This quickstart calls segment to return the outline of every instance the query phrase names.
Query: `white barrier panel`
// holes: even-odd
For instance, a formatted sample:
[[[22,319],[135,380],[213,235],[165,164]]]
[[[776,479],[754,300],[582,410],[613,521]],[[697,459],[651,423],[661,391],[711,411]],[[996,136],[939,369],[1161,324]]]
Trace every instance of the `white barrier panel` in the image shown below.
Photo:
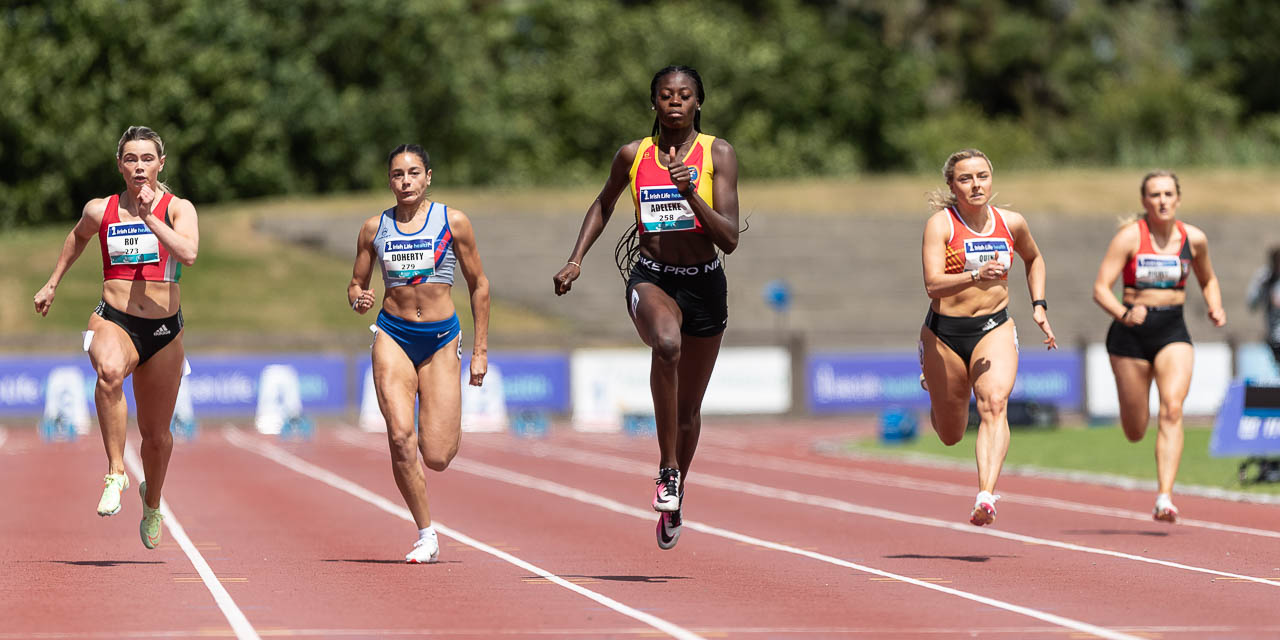
[[[194,411],[194,406],[188,382],[189,369],[181,380],[171,421],[171,430],[176,429],[185,432],[195,427],[196,423]]]
[[[358,425],[361,430],[368,432],[386,432],[385,420],[379,406],[373,379],[373,371],[370,367],[366,372],[362,386],[361,402],[358,419]]]
[[[470,370],[465,368],[461,371],[461,427],[463,432],[504,432],[508,426],[508,417],[502,376],[500,367],[490,363],[487,370],[482,386],[476,387],[469,384]]]
[[[88,408],[88,399],[86,391],[86,378],[78,366],[61,366],[51,370],[46,380],[46,388],[45,405],[41,425],[70,427],[79,435],[88,434],[90,429],[90,418]]]
[[[255,420],[255,426],[260,433],[272,435],[280,434],[285,422],[302,417],[302,406],[299,379],[296,371],[292,366],[281,364],[270,364],[262,370],[259,381],[257,410]]]
[[[1232,353],[1229,345],[1222,343],[1196,343],[1195,347],[1195,359],[1189,391],[1183,407],[1183,414],[1189,416],[1211,416],[1217,414],[1232,378]],[[1087,346],[1085,359],[1088,412],[1092,417],[1118,418],[1119,412],[1117,391],[1109,357],[1104,344],[1095,343]],[[1159,400],[1156,384],[1151,384],[1150,407],[1152,419],[1158,414]]]
[[[581,431],[616,431],[621,429],[623,414],[652,414],[653,408],[649,384],[651,352],[646,348],[627,349],[591,349],[575,350],[570,357],[573,427]],[[791,408],[791,365],[789,352],[783,347],[740,347],[721,350],[702,405],[702,413],[707,415],[766,414],[784,413]]]

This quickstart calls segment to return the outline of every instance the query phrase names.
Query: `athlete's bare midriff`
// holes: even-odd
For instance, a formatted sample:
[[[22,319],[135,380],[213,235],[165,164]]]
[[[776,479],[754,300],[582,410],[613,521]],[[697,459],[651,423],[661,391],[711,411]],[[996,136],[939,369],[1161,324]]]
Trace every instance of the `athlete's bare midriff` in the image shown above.
[[[692,265],[706,263],[716,258],[717,254],[714,244],[706,234],[687,231],[671,231],[667,232],[641,234],[639,241],[640,250],[646,256],[661,263],[673,265]]]
[[[384,296],[383,307],[387,313],[411,322],[432,322],[448,319],[456,312],[451,295],[452,286],[444,283],[422,283],[389,288]]]
[[[1007,306],[1009,298],[1008,280],[991,280],[989,281],[979,281],[959,293],[935,300],[932,305],[934,312],[942,315],[956,317],[975,317],[994,313]]]
[[[102,299],[113,308],[133,316],[152,319],[168,318],[179,312],[181,301],[179,283],[137,280],[111,279],[104,281]]]

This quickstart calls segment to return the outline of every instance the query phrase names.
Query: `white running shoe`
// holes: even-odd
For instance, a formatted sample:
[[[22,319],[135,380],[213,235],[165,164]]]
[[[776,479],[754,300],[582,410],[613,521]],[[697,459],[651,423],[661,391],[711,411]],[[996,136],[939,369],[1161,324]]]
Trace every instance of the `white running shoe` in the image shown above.
[[[658,546],[664,550],[669,550],[675,547],[680,537],[682,526],[682,515],[680,510],[672,512],[661,512],[656,529],[656,534]]]
[[[1157,499],[1153,512],[1153,520],[1170,523],[1177,523],[1179,516],[1179,512],[1168,496],[1160,495]]]
[[[994,523],[996,516],[995,502],[1001,497],[984,491],[979,493],[972,511],[970,519],[970,523],[976,526],[984,526]]]
[[[129,487],[129,480],[125,473],[119,474],[107,474],[104,478],[104,489],[97,510],[98,515],[105,517],[117,514],[121,508],[121,493]]]
[[[678,469],[672,468],[661,468],[653,501],[653,507],[655,511],[664,512],[673,512],[680,510],[680,473]]]
[[[140,522],[139,528],[141,540],[147,549],[155,549],[161,542],[163,534],[162,524],[164,517],[159,508],[151,508],[146,503],[146,481],[140,484],[139,492],[143,501],[143,516]]]
[[[439,548],[438,539],[434,537],[429,537],[425,538],[420,538],[414,543],[414,547],[405,557],[406,563],[412,564],[435,563],[438,561]]]

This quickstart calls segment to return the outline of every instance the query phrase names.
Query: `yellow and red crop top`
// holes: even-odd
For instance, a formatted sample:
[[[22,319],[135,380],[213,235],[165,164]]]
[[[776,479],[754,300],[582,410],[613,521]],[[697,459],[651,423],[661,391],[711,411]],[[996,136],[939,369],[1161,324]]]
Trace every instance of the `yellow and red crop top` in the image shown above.
[[[675,231],[705,232],[688,202],[671,181],[669,170],[658,160],[657,135],[642,140],[630,171],[630,189],[636,209],[637,227],[639,234]],[[709,206],[714,207],[713,190],[714,167],[710,151],[716,137],[699,133],[682,162],[691,168],[691,181],[696,192]]]

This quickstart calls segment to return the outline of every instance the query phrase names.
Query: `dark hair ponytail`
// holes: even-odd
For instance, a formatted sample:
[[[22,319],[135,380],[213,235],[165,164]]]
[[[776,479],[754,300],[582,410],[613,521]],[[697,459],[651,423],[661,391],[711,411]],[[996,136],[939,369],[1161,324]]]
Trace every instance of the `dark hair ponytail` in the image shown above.
[[[654,76],[651,82],[651,103],[656,104],[658,82],[665,76],[678,73],[687,75],[694,80],[697,90],[697,97],[699,104],[705,104],[705,93],[703,83],[697,71],[691,67],[683,65],[670,65],[658,71]],[[701,133],[700,122],[700,111],[695,111],[693,125],[695,131]],[[658,135],[660,128],[659,119],[656,115],[652,130],[652,135]]]

